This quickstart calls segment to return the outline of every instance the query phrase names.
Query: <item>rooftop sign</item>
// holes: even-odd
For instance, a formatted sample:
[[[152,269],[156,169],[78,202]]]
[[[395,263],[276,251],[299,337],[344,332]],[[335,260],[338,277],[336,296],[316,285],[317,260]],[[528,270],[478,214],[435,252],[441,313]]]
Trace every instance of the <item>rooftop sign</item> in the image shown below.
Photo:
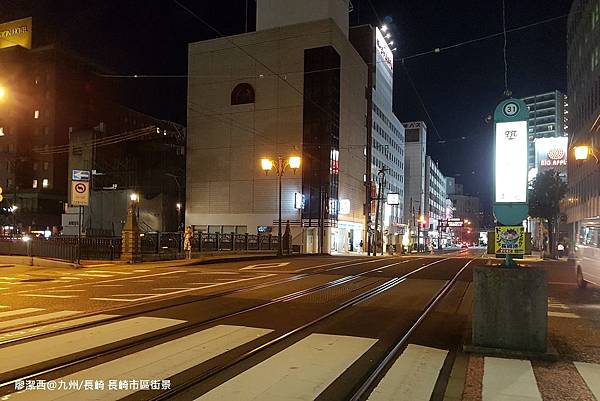
[[[32,18],[28,17],[23,19],[12,21],[6,23],[0,24],[0,49],[16,46],[20,46],[31,50],[32,34],[31,36],[32,28]]]

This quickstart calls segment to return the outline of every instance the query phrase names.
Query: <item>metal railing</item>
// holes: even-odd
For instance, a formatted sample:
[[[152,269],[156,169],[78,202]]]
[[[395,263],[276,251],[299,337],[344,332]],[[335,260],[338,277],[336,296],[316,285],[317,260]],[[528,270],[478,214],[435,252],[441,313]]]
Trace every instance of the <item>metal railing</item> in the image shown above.
[[[33,256],[73,261],[82,260],[117,260],[121,258],[122,244],[122,237],[83,237],[79,239],[75,237],[60,236],[47,238],[32,238],[28,241],[24,241],[20,238],[0,237],[0,255]],[[278,249],[278,237],[270,234],[229,234],[196,232],[192,239],[192,252],[217,252],[274,251]],[[163,259],[176,259],[185,257],[183,250],[183,232],[148,232],[140,235],[141,255],[143,259],[150,259],[156,257]],[[283,249],[284,253],[291,253],[291,238],[283,243],[290,249]]]

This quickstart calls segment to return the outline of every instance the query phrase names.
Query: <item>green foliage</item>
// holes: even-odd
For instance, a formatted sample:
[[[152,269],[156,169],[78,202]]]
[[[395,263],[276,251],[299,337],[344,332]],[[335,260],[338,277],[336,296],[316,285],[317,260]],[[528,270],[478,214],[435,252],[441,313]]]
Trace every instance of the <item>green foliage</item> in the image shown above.
[[[568,188],[566,183],[562,180],[557,172],[553,170],[549,170],[541,173],[534,179],[529,195],[529,212],[531,217],[545,219],[551,224],[558,220],[560,213],[560,201],[566,196]]]

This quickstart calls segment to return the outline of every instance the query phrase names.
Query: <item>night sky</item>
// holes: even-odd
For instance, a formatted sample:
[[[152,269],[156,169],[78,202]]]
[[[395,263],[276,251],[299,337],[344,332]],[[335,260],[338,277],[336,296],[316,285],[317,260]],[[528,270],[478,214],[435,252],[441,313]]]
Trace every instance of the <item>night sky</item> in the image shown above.
[[[502,32],[502,0],[419,0],[352,0],[355,8],[350,17],[351,25],[389,21],[396,45],[394,110],[401,121],[424,120],[428,126],[428,154],[438,161],[443,172],[464,184],[466,192],[488,199],[491,186],[492,126],[484,121],[502,98],[504,87],[503,36],[460,46],[438,53],[411,58],[412,55]],[[32,16],[34,45],[40,45],[54,41],[119,74],[175,75],[187,73],[187,43],[218,37],[215,33],[170,0],[109,0],[85,1],[63,0],[1,0],[0,5],[0,21]],[[517,98],[554,90],[566,91],[566,17],[508,34],[509,88]],[[186,86],[185,78],[125,78],[118,83],[129,92],[131,106],[149,114],[185,124]],[[245,0],[209,1],[180,0],[225,36],[245,31]],[[507,30],[568,14],[571,0],[506,0]],[[255,9],[253,0],[249,0],[249,30],[255,30]],[[428,118],[411,84],[411,78],[433,122]],[[403,68],[400,61],[407,56]]]

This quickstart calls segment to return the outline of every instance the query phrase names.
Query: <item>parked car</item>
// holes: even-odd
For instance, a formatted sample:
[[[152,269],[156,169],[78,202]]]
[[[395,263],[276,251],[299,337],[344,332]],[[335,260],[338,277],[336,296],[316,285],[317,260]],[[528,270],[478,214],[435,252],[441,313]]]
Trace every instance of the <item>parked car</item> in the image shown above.
[[[581,224],[577,239],[575,248],[576,266],[577,284],[579,288],[585,288],[589,282],[600,286],[600,219],[594,219],[588,220]]]

